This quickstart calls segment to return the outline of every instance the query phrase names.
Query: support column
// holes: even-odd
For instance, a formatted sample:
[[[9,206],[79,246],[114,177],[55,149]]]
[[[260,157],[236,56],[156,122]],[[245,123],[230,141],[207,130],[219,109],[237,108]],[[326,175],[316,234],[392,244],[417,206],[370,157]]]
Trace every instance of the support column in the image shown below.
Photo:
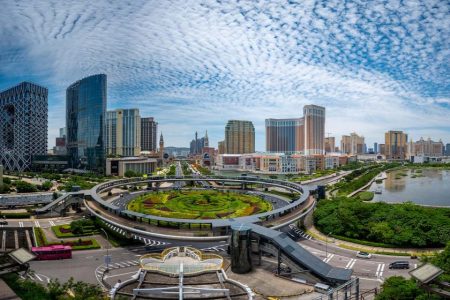
[[[232,230],[230,247],[231,257],[231,268],[233,272],[240,274],[244,274],[249,272],[252,270],[251,251],[251,228],[243,223],[239,225],[233,225],[231,228]]]

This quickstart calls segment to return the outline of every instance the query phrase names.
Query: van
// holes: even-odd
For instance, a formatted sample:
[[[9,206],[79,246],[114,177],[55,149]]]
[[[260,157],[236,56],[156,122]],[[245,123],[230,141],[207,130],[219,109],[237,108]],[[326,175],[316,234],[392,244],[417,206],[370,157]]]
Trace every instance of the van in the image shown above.
[[[409,269],[409,262],[407,261],[397,261],[389,264],[389,269]]]
[[[317,293],[327,294],[332,290],[331,287],[325,284],[321,283],[316,283],[314,286],[314,291],[319,292]]]

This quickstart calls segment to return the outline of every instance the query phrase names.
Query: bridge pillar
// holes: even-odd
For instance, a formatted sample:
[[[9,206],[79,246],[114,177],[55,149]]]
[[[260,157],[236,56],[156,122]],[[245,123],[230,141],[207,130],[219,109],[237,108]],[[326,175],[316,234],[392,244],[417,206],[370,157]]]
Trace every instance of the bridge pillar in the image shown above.
[[[233,225],[231,228],[232,232],[231,237],[230,249],[231,255],[231,268],[233,272],[240,274],[244,274],[249,272],[252,270],[251,251],[251,228],[242,223],[238,225]]]

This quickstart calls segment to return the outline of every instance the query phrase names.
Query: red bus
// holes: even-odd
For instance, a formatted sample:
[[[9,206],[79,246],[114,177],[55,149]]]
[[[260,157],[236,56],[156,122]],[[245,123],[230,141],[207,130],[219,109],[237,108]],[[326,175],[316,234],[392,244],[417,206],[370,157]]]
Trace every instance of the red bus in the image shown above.
[[[32,247],[32,252],[36,255],[36,259],[39,260],[52,260],[65,259],[72,258],[72,248],[71,246],[63,245],[49,245],[51,246],[37,247]]]

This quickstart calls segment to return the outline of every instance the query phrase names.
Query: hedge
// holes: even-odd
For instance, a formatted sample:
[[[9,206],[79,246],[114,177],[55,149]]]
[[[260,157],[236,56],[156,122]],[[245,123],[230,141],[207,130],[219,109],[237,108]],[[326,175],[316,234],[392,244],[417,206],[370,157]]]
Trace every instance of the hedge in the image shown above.
[[[32,215],[28,212],[23,212],[21,213],[1,213],[1,216],[5,216],[6,218],[15,219],[29,218]]]
[[[52,226],[51,228],[55,235],[59,238],[67,238],[76,237],[93,235],[98,233],[99,232],[95,230],[94,231],[95,227],[92,227],[92,231],[87,232],[82,234],[75,234],[70,231],[70,227],[70,225],[55,225],[57,226]],[[64,229],[69,230],[69,232],[62,232],[61,229]]]

